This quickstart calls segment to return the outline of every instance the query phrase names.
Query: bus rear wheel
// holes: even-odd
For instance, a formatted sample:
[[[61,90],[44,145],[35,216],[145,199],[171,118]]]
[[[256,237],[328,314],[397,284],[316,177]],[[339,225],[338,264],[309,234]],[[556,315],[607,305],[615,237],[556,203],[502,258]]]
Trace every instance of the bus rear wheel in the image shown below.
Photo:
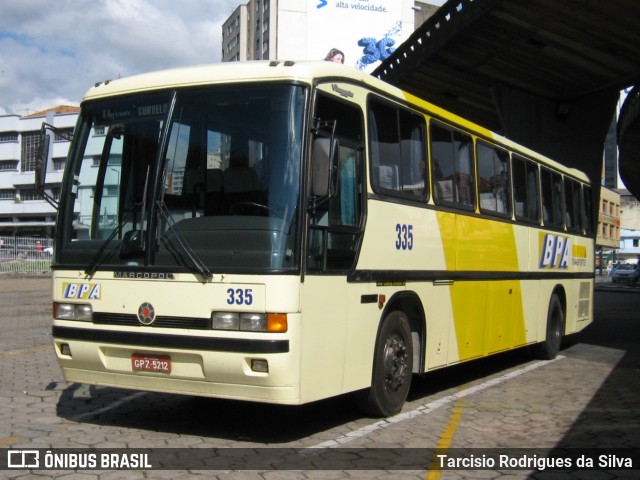
[[[412,335],[408,320],[405,314],[400,311],[393,311],[384,319],[377,338],[375,350],[371,387],[357,395],[359,406],[365,413],[378,417],[385,417],[393,415],[400,411],[406,399],[411,384],[413,355]]]
[[[556,358],[559,352],[561,345],[564,326],[564,312],[561,301],[555,293],[551,298],[548,311],[546,330],[546,337],[544,341],[535,346],[535,357],[542,360],[550,360]]]

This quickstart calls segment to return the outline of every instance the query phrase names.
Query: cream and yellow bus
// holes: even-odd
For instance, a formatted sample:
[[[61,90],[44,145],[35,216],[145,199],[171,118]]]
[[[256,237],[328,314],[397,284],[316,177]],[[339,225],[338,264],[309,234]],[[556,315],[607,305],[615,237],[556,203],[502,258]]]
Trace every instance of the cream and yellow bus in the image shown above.
[[[329,62],[284,62],[276,61],[199,66],[145,74],[97,84],[84,97],[61,188],[53,269],[53,336],[57,358],[67,381],[152,391],[294,405],[352,392],[367,413],[384,417],[401,411],[414,375],[522,346],[533,346],[543,359],[557,355],[563,335],[579,331],[592,321],[594,247],[591,190],[588,177],[359,71]]]

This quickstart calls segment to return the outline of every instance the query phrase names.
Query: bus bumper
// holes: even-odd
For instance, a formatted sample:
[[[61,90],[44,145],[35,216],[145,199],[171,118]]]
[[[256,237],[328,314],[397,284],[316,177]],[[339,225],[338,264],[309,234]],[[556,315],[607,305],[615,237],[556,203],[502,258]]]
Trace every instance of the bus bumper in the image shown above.
[[[300,403],[300,391],[299,352],[289,346],[293,343],[281,338],[274,343],[252,340],[236,342],[216,342],[217,338],[211,338],[209,350],[197,349],[157,347],[126,345],[104,341],[88,341],[83,338],[89,336],[97,338],[104,336],[94,329],[54,327],[53,334],[56,355],[66,381],[131,389],[282,404],[296,405]],[[145,365],[140,359],[162,360],[160,367]],[[222,344],[223,351],[211,350]],[[200,336],[200,341],[206,343],[206,339]]]

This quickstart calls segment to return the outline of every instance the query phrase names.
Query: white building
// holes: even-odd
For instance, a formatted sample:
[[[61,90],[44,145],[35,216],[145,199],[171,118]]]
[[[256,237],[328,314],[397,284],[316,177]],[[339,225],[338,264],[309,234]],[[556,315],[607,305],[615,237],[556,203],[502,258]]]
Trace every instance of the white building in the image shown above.
[[[617,258],[622,262],[635,263],[640,260],[640,231],[636,230],[622,229],[620,236],[620,247],[617,253]]]
[[[26,116],[10,115],[0,116],[0,236],[12,235],[52,237],[55,222],[56,210],[39,195],[34,189],[36,159],[38,154],[41,125],[45,121],[66,132],[71,133],[76,123],[79,111],[78,107],[61,106]],[[55,135],[51,146],[50,159],[47,165],[47,180],[45,191],[54,198],[59,198],[63,172],[70,142],[59,135]]]

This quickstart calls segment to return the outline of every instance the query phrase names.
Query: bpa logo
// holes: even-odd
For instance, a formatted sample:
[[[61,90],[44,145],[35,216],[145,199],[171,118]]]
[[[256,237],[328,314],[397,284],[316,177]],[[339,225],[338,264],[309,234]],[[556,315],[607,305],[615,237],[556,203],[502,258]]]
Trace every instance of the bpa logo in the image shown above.
[[[568,269],[571,249],[570,241],[570,237],[563,235],[558,235],[550,233],[546,234],[540,232],[540,240],[539,268],[550,269]]]
[[[32,468],[39,468],[39,450],[9,450],[7,453],[7,464],[8,468],[17,468],[21,469]]]

